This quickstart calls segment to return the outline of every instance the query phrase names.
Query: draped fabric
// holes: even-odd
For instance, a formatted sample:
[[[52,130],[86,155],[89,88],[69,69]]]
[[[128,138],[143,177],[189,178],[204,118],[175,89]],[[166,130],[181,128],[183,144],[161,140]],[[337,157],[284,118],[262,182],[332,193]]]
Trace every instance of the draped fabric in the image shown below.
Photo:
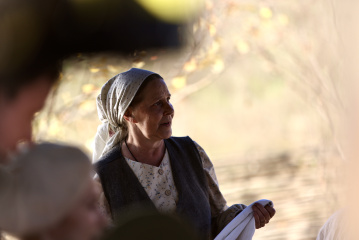
[[[253,204],[258,203],[259,203],[264,206],[270,204],[268,205],[273,206],[273,203],[269,200],[263,199],[253,203],[246,208],[233,219],[217,236],[214,240],[252,240],[252,238],[255,232],[255,221],[252,208]]]

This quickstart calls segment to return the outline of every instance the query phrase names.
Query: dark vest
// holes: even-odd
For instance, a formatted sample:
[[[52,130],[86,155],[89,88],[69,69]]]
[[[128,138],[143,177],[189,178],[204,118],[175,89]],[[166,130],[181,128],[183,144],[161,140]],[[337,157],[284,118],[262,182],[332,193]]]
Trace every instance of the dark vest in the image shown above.
[[[211,213],[208,195],[208,186],[199,152],[192,140],[188,137],[172,137],[164,141],[169,155],[174,181],[179,197],[176,209],[177,214],[185,218],[198,230],[203,234],[205,238],[209,238],[211,231]],[[130,167],[128,165],[121,152],[120,146],[118,146],[100,159],[95,165],[96,171],[100,178],[103,188],[105,196],[109,204],[113,220],[119,220],[122,213],[136,204],[155,209],[155,207]]]

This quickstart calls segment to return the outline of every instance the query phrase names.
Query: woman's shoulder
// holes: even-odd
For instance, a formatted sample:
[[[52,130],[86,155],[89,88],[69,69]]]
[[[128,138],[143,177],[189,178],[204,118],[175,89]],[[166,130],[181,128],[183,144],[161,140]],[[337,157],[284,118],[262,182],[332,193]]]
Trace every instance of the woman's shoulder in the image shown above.
[[[199,151],[204,151],[202,147],[195,141],[190,137],[189,136],[185,136],[179,137],[173,136],[166,140],[168,141],[172,141],[182,143],[188,143],[195,146],[198,150]]]
[[[189,136],[185,136],[179,137],[173,136],[165,140],[166,141],[171,143],[178,144],[183,146],[185,145],[197,148],[201,148],[199,144],[190,137]]]
[[[96,169],[99,169],[108,165],[114,162],[122,156],[121,148],[119,147],[115,147],[112,149],[100,158],[94,165]]]
[[[345,225],[344,218],[345,220],[344,215],[345,213],[343,209],[334,213],[325,223],[320,230],[317,237],[317,240],[336,239],[345,239],[343,235],[343,229]]]
[[[170,138],[166,139],[165,138],[165,142],[183,143],[193,142],[193,140],[188,136],[183,136],[177,137],[179,136],[171,136]]]
[[[166,140],[172,140],[170,139],[175,140],[184,140],[188,139],[193,140],[188,136],[172,136]]]

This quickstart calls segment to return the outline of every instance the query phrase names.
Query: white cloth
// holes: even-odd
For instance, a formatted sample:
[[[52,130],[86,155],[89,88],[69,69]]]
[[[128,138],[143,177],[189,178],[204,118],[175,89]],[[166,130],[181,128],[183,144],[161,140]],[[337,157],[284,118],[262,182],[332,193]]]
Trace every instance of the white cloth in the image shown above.
[[[106,82],[102,88],[100,93],[97,98],[97,107],[99,118],[102,123],[98,128],[95,138],[95,143],[93,157],[93,162],[97,161],[100,157],[115,146],[127,136],[127,130],[124,122],[123,121],[123,117],[126,111],[144,80],[151,75],[156,75],[161,76],[156,73],[142,69],[132,68],[131,69],[115,76]],[[110,138],[109,131],[114,133]]]
[[[251,240],[254,234],[255,230],[255,221],[252,208],[253,204],[258,203],[259,203],[264,206],[268,204],[272,206],[274,206],[273,205],[272,201],[264,199],[263,199],[253,203],[246,208],[239,214],[220,232],[215,239],[216,240]]]

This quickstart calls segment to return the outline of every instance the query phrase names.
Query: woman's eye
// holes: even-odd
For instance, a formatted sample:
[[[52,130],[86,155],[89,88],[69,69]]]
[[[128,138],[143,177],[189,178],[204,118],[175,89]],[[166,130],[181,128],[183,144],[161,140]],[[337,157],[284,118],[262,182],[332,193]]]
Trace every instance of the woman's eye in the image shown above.
[[[157,106],[159,106],[163,104],[161,103],[163,102],[159,101],[154,104]]]

